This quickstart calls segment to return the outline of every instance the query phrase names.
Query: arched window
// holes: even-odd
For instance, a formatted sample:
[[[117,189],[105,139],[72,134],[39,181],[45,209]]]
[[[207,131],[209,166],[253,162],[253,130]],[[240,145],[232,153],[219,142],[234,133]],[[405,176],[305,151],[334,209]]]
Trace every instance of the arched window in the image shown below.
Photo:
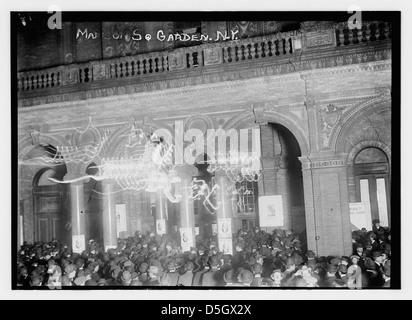
[[[370,204],[370,208],[371,220],[375,219],[379,219],[382,226],[390,226],[390,175],[388,159],[385,153],[381,149],[371,147],[361,150],[354,159],[354,168],[356,191],[356,200],[360,202],[366,202]]]

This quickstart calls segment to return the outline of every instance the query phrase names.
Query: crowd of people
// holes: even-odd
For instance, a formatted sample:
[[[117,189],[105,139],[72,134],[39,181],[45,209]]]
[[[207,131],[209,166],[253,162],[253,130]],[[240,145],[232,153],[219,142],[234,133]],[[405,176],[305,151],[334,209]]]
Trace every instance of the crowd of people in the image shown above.
[[[219,251],[216,237],[205,238],[198,236],[196,246],[183,253],[179,246],[179,241],[168,235],[143,234],[136,232],[134,236],[118,240],[117,248],[105,250],[98,242],[91,239],[82,253],[74,253],[70,247],[57,241],[46,243],[24,244],[18,252],[17,286],[21,288],[45,287],[51,289],[61,289],[70,286],[105,286],[109,287],[128,286],[152,287],[157,286],[188,287],[281,287],[308,288],[324,287],[357,289],[390,287],[391,243],[390,229],[380,226],[379,220],[374,220],[372,230],[361,229],[352,233],[353,251],[350,256],[317,256],[314,251],[307,249],[304,236],[291,230],[276,229],[269,233],[257,228],[253,230],[240,230],[233,238],[233,255]]]

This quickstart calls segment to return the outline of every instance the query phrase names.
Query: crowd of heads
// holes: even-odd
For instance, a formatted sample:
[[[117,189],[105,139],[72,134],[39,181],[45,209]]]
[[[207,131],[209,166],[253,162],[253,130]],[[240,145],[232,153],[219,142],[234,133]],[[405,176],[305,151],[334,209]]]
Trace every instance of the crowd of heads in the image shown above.
[[[23,288],[40,288],[59,289],[76,286],[110,287],[127,286],[151,287],[155,286],[186,287],[281,287],[308,288],[324,287],[341,288],[373,288],[390,287],[390,274],[391,252],[390,230],[380,226],[379,221],[374,221],[372,230],[360,230],[352,232],[353,252],[349,256],[317,256],[313,250],[308,250],[305,235],[289,230],[275,229],[269,233],[259,228],[247,231],[241,230],[233,236],[233,254],[224,253],[218,249],[218,242],[215,236],[206,237],[196,236],[196,246],[187,251],[181,251],[179,240],[168,235],[144,234],[136,232],[134,236],[118,240],[117,248],[105,250],[100,243],[91,239],[82,253],[76,253],[68,246],[55,240],[48,243],[23,244],[18,253],[17,286]]]

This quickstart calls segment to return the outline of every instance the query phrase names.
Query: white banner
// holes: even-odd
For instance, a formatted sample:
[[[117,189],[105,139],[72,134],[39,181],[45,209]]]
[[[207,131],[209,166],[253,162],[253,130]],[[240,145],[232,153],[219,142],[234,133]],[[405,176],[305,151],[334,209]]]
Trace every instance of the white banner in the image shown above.
[[[156,232],[159,236],[160,235],[166,234],[166,220],[164,219],[156,219]]]
[[[358,230],[364,228],[368,230],[371,228],[371,218],[370,203],[368,202],[358,202],[354,203],[349,203],[350,215],[351,226],[352,230]]]
[[[229,254],[233,255],[233,243],[232,238],[218,238],[219,248],[219,250],[223,252],[225,254]]]
[[[193,232],[192,228],[180,228],[181,239],[181,243],[182,251],[190,251],[191,247],[194,247],[193,234]]]
[[[199,227],[195,227],[195,234],[196,236],[200,234],[199,229]]]
[[[260,227],[279,227],[284,226],[284,217],[282,195],[272,195],[270,196],[263,196],[259,197],[259,211]]]
[[[226,218],[224,219],[218,219],[218,237],[221,238],[232,238],[232,230],[231,226],[232,222],[230,218]]]
[[[74,253],[81,253],[86,249],[85,244],[85,235],[73,235],[72,238],[72,248]]]

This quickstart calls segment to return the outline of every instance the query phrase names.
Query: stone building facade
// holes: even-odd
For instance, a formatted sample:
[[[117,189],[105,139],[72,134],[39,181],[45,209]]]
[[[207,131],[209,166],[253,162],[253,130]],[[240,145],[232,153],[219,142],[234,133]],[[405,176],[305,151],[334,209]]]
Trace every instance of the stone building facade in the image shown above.
[[[18,206],[18,242],[49,241],[54,237],[71,243],[73,235],[101,239],[107,247],[115,246],[117,237],[131,236],[136,232],[156,232],[156,220],[165,219],[167,233],[189,228],[193,237],[210,233],[219,219],[230,219],[232,231],[260,226],[259,197],[280,195],[284,221],[278,227],[305,233],[308,248],[320,255],[349,255],[352,250],[351,230],[363,227],[358,221],[366,221],[364,227],[369,230],[371,219],[379,218],[384,225],[390,227],[392,49],[391,24],[383,21],[363,22],[362,29],[349,29],[346,22],[324,21],[279,22],[271,21],[227,22],[209,21],[196,23],[156,22],[94,22],[86,23],[64,22],[62,30],[46,30],[40,41],[21,27],[18,33]],[[116,179],[81,179],[96,173],[99,167],[111,160],[119,162],[143,153],[143,145],[130,147],[136,137],[134,129],[139,128],[146,134],[162,128],[174,133],[180,124],[185,131],[196,128],[205,134],[208,129],[225,130],[257,129],[260,137],[260,179],[243,184],[250,196],[240,199],[251,206],[238,207],[238,186],[227,175],[207,171],[208,166],[197,160],[194,165],[175,168],[182,181],[190,183],[195,178],[215,182],[221,187],[214,194],[218,208],[211,213],[201,200],[172,203],[160,193],[138,191],[120,185]],[[156,36],[159,30],[172,34],[199,35],[192,41],[137,41],[138,34]],[[215,41],[199,41],[201,35],[214,36],[218,32],[229,37],[234,34],[237,38]],[[65,161],[52,162],[57,152]],[[212,157],[205,152],[205,159]]]

